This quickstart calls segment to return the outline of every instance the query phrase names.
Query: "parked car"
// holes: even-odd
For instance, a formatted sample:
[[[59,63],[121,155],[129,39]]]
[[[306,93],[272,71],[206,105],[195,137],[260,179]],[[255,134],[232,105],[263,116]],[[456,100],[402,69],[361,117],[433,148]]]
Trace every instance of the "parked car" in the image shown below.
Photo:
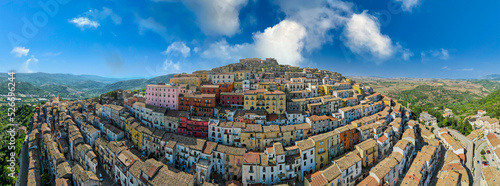
[[[488,163],[484,163],[484,166],[488,166],[489,164]]]
[[[490,150],[487,150],[487,153],[490,154],[491,153]]]
[[[103,177],[101,172],[99,175],[99,181],[102,182],[103,181]]]

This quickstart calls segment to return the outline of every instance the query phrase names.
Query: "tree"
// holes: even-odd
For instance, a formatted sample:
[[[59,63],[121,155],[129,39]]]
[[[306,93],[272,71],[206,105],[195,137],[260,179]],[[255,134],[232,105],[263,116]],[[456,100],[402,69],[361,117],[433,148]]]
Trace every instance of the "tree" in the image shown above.
[[[480,151],[482,152],[480,152],[482,156],[483,155],[486,154],[485,150],[484,149]]]

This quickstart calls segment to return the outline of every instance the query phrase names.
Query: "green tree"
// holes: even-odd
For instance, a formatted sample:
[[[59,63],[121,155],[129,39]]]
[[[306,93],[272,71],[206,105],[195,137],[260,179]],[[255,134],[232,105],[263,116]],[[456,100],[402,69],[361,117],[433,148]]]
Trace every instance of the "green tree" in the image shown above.
[[[482,155],[486,154],[485,150],[483,150],[485,149],[481,150],[480,154]]]

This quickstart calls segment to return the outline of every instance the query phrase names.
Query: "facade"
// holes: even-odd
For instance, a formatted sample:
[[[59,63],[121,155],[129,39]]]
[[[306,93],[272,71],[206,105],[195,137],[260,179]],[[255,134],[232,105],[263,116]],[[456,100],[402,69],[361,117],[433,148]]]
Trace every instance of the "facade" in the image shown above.
[[[244,92],[244,110],[264,110],[269,113],[276,114],[285,114],[286,110],[286,96],[284,92],[280,91],[270,91],[262,89],[257,90],[248,90]]]
[[[228,107],[233,107],[242,108],[244,104],[244,94],[242,93],[238,93],[222,92],[220,95],[220,99],[219,106]]]
[[[216,100],[215,94],[182,94],[180,95],[179,96],[179,110],[188,112],[192,115],[194,116],[198,116],[213,117],[214,115],[214,109],[217,103]]]
[[[171,110],[175,110],[179,109],[178,105],[178,101],[179,101],[178,97],[181,92],[181,90],[180,86],[175,86],[160,84],[156,84],[158,85],[146,85],[146,92],[145,103],[149,105],[153,105],[155,106],[168,108]]]
[[[235,76],[234,73],[216,73],[218,74],[211,75],[211,80],[212,84],[225,83],[233,83],[234,81]]]

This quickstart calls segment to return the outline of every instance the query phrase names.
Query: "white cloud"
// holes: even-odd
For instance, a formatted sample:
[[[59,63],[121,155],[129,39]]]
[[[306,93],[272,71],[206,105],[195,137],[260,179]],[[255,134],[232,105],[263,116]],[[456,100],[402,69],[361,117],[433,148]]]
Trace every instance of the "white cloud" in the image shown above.
[[[300,0],[279,0],[277,3],[282,11],[286,14],[287,18],[285,19],[294,21],[302,25],[306,28],[306,36],[304,42],[306,50],[310,52],[316,49],[320,49],[322,45],[333,41],[333,36],[330,31],[338,28],[344,25],[348,21],[351,14],[352,14],[353,5],[354,4],[337,0],[312,0],[305,3]]]
[[[360,54],[368,53],[374,56],[380,62],[393,56],[397,53],[401,53],[402,59],[407,60],[414,54],[409,50],[402,47],[399,43],[393,44],[392,40],[387,35],[383,35],[380,31],[380,24],[377,18],[365,12],[358,14],[354,14],[354,4],[349,2],[345,2],[338,0],[312,0],[305,3],[300,0],[277,0],[276,3],[280,9],[286,16],[281,22],[260,32],[253,33],[253,42],[238,44],[228,44],[226,40],[222,39],[215,43],[210,44],[208,48],[201,53],[201,56],[205,58],[216,58],[228,61],[240,58],[251,57],[274,57],[281,63],[293,65],[298,65],[304,61],[305,52],[310,53],[315,51],[321,49],[324,44],[333,42],[333,30],[344,28],[344,35],[346,39],[341,40],[355,53]]]
[[[175,63],[172,60],[166,59],[163,64],[163,71],[168,72],[176,72],[180,70],[180,64],[179,62]]]
[[[362,13],[358,14],[353,14],[351,18],[347,23],[344,29],[344,35],[346,38],[345,45],[350,48],[353,53],[359,54],[363,54],[367,52],[380,59],[386,59],[392,56],[397,51],[397,47],[393,45],[391,39],[386,35],[381,34],[380,29],[380,24],[377,18],[367,13],[367,11],[363,11]]]
[[[14,47],[11,51],[10,53],[14,55],[16,57],[20,57],[29,55],[28,54],[30,49],[24,48],[26,47]]]
[[[86,28],[94,28],[94,29],[100,26],[100,24],[98,22],[94,21],[91,20],[86,17],[78,17],[70,20],[69,22],[75,24],[75,25],[83,30]]]
[[[174,42],[162,53],[165,54],[169,54],[173,53],[176,54],[180,54],[184,57],[188,57],[190,55],[190,51],[191,51],[189,47],[188,48],[184,42]]]
[[[406,49],[402,49],[402,56],[404,61],[405,59],[405,61],[410,59],[410,57],[414,56],[414,53],[410,51],[411,50],[404,48]]]
[[[438,50],[421,51],[421,61],[424,62],[428,60],[429,58],[433,59],[432,58],[436,59],[435,58],[442,60],[448,60],[450,57],[448,50],[442,48]],[[427,57],[428,56],[430,57]]]
[[[466,68],[462,69],[457,69],[457,71],[472,71],[475,69],[471,68]]]
[[[449,70],[449,67],[447,66],[442,67],[443,70]]]
[[[122,20],[122,18],[115,13],[114,13],[112,9],[105,7],[104,6],[102,10],[94,9],[89,10],[86,14],[88,17],[92,17],[94,19],[99,20],[103,20],[109,17],[110,17],[113,22],[118,25],[121,24]]]
[[[151,17],[150,17],[146,19],[139,18],[138,17],[137,22],[139,26],[139,32],[141,35],[144,34],[145,31],[151,31],[156,33],[165,38],[166,36],[166,27],[161,24],[157,22]]]
[[[239,12],[242,7],[246,6],[248,0],[218,0],[214,1],[210,0],[181,0],[196,16],[196,21],[198,25],[205,34],[210,35],[220,35],[231,36],[238,32],[240,24],[239,16]]]
[[[440,50],[436,51],[430,51],[434,57],[437,57],[442,60],[446,60],[449,59],[449,54],[448,50],[441,48]]]
[[[38,59],[33,56],[35,55],[32,55],[30,59],[26,60],[21,66],[20,71],[24,73],[30,73],[34,72],[29,68],[31,67],[29,67],[31,63],[38,62]]]
[[[225,39],[220,40],[220,41],[210,44],[208,48],[201,53],[201,57],[208,58],[219,59],[227,61],[232,60],[250,57],[257,57],[252,55],[256,54],[255,53],[254,47],[253,45],[248,43],[232,45],[229,45]]]
[[[305,27],[293,21],[288,20],[284,20],[272,27],[269,27],[262,32],[254,33],[253,39],[255,43],[247,43],[234,45],[230,45],[224,39],[210,45],[208,49],[202,52],[201,56],[207,58],[215,58],[229,61],[232,60],[251,57],[266,58],[275,58],[282,64],[298,65],[299,63],[303,61],[303,57],[301,53],[304,49],[304,45],[303,41],[306,35]]]
[[[276,58],[281,64],[297,65],[304,60],[301,53],[304,47],[304,39],[306,36],[306,29],[301,25],[296,22],[287,20],[283,20],[278,24],[272,27],[267,28],[263,33],[258,33],[254,34],[255,48],[257,56],[264,57],[269,57]]]
[[[105,7],[104,6],[102,10],[95,9],[91,9],[83,14],[85,15],[83,16],[79,16],[70,20],[69,22],[75,24],[75,25],[83,30],[87,28],[94,28],[94,29],[100,26],[100,23],[97,21],[102,21],[109,17],[110,17],[113,22],[117,25],[121,24],[122,20],[122,18],[113,12],[112,9]]]
[[[401,2],[402,3],[401,5],[401,9],[402,7],[403,11],[412,12],[412,9],[420,4],[420,0],[396,0],[397,2]]]

